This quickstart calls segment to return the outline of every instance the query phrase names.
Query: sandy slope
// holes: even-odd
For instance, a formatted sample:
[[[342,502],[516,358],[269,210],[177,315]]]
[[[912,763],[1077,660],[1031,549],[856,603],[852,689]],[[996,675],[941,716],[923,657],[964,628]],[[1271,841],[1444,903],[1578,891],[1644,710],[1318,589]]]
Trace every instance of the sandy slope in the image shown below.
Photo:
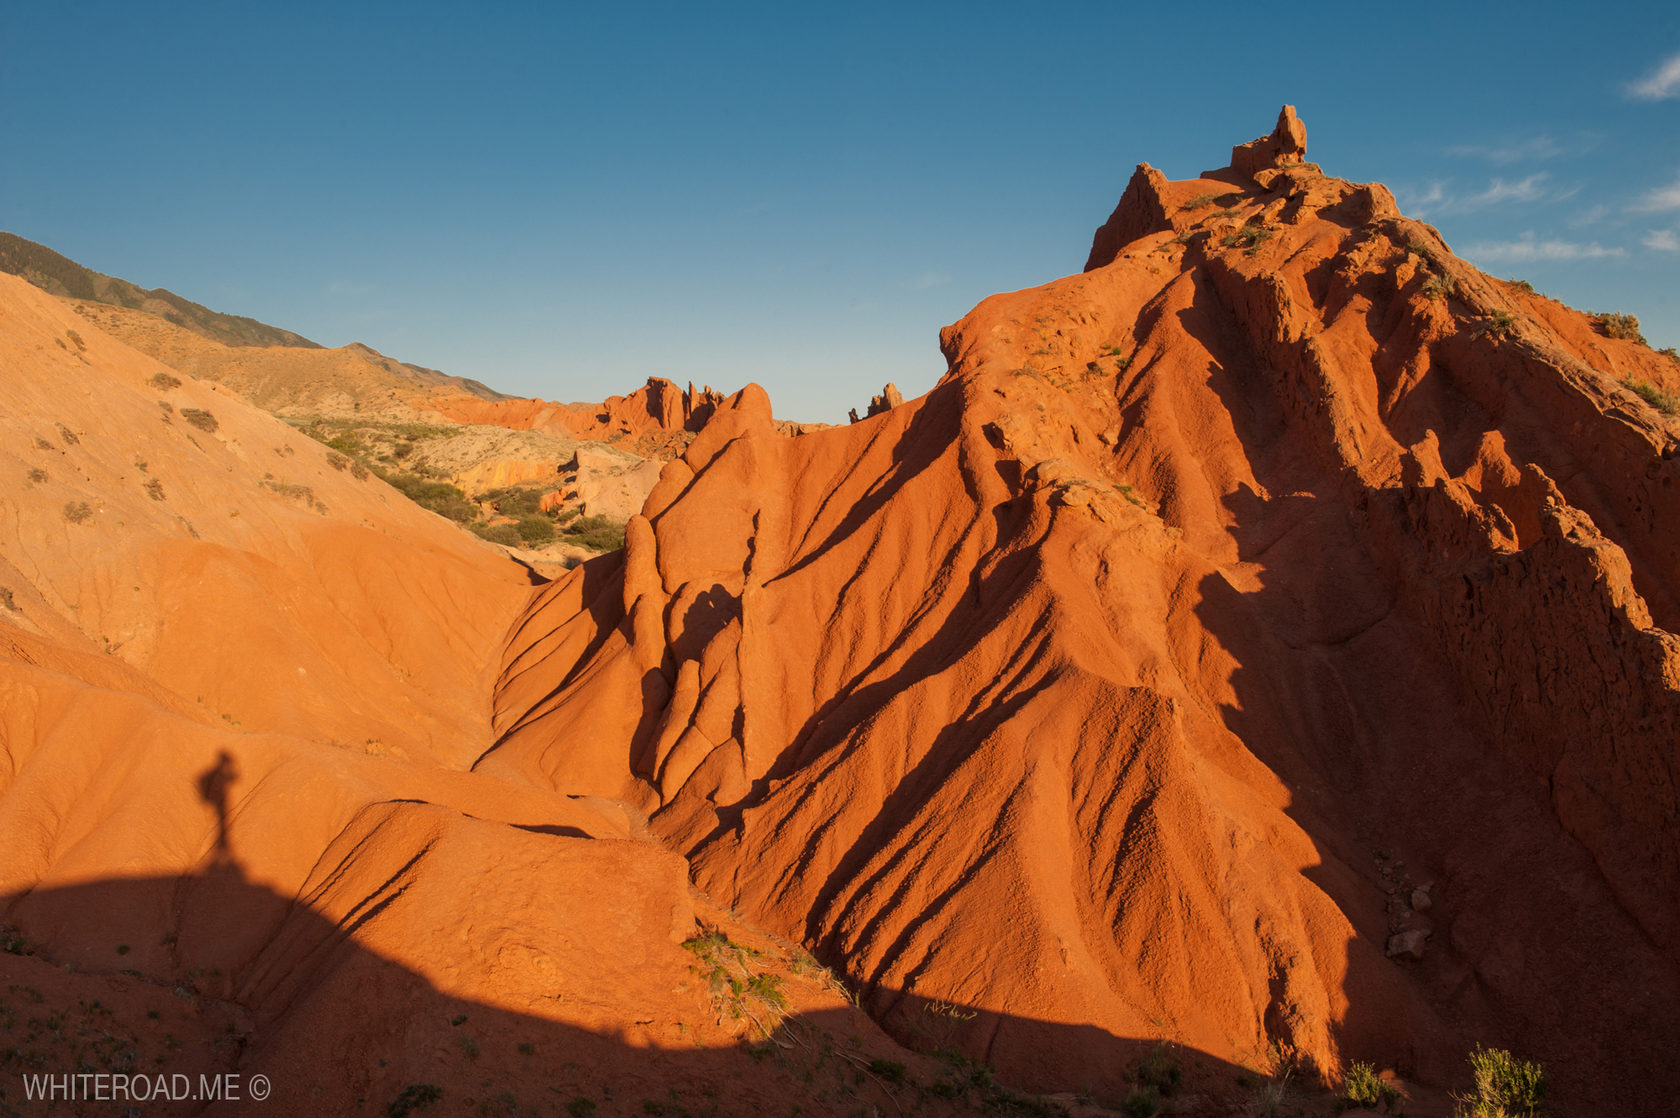
[[[840,1113],[888,1102],[892,1087],[865,1073],[874,1059],[906,1062],[926,1081],[939,1071],[886,1039],[805,954],[751,929],[691,890],[684,859],[659,846],[625,807],[464,771],[490,746],[490,687],[507,627],[532,591],[527,571],[373,480],[333,467],[325,449],[213,384],[171,381],[164,366],[117,342],[19,279],[0,279],[0,534],[0,1110],[4,1115],[42,1112],[26,1096],[25,1074],[239,1075],[246,1089],[237,1102],[148,1102],[147,1113],[365,1114],[425,1101],[433,1114],[552,1113],[585,1100],[600,1114],[699,1111]],[[757,1026],[786,1011],[791,1026],[754,1058]],[[47,1112],[105,1114],[125,1103],[80,1099]],[[717,929],[732,945],[684,949],[703,928]],[[274,1094],[258,1103],[248,1089],[263,1074]],[[960,1097],[932,1113],[967,1112]]]
[[[51,298],[5,276],[0,368],[5,368],[0,467],[13,481],[0,501],[0,578],[20,605],[13,623],[58,635],[72,632],[89,645],[120,656],[216,719],[224,715],[246,730],[275,730],[468,765],[486,738],[480,683],[485,658],[529,585],[523,570],[469,539],[436,530],[443,524],[376,481],[330,467],[325,449],[211,383],[155,381],[170,370],[106,337]],[[188,413],[207,413],[214,431],[194,425]]]

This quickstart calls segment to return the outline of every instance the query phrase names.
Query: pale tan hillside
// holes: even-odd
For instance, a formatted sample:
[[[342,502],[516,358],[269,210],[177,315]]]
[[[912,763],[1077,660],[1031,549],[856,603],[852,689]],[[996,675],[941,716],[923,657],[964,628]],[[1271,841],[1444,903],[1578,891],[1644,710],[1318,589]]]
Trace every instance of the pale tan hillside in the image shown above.
[[[224,384],[271,413],[286,417],[371,412],[393,419],[422,419],[412,400],[437,392],[478,394],[495,400],[501,396],[472,382],[402,364],[360,343],[332,349],[282,346],[228,346],[145,312],[86,300],[66,300],[80,315],[131,347],[191,376]],[[436,421],[435,412],[424,417]]]

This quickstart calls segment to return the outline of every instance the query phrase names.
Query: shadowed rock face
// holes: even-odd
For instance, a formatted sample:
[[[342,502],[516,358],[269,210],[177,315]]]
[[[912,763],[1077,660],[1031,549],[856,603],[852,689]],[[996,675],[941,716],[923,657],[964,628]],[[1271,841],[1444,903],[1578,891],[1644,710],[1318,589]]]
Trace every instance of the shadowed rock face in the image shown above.
[[[954,1038],[1030,1086],[1117,1085],[1116,1038],[1166,1036],[1232,1061],[1264,1060],[1269,1047],[1324,1071],[1364,1058],[1449,1086],[1475,1042],[1512,1047],[1552,1068],[1564,1099],[1619,1099],[1630,1113],[1653,1113],[1680,1085],[1658,1047],[1680,1032],[1680,850],[1675,844],[1680,533],[1675,424],[1622,385],[1629,379],[1675,388],[1680,366],[1642,346],[1601,336],[1587,317],[1460,262],[1430,227],[1402,218],[1386,189],[1331,179],[1304,161],[1305,129],[1286,108],[1273,135],[1236,149],[1233,167],[1180,183],[1140,166],[1079,275],[987,300],[940,338],[951,369],[931,393],[848,427],[786,438],[756,387],[724,401],[630,524],[627,548],[541,590],[515,627],[495,692],[495,745],[478,770],[642,806],[703,887],[781,934],[802,939],[864,986],[875,1015],[907,1036],[914,997],[977,1008]],[[1072,1042],[1048,1023],[1095,1025]]]

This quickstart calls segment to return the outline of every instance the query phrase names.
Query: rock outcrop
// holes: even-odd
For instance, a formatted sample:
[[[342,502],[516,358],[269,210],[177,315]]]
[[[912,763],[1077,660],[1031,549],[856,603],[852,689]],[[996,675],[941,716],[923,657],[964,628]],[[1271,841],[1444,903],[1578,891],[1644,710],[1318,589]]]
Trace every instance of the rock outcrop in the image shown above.
[[[1278,1054],[1327,1074],[1358,1058],[1448,1086],[1474,1043],[1514,1047],[1554,1069],[1561,1097],[1614,1099],[1643,1114],[1680,1091],[1658,1039],[1680,1033],[1680,806],[1672,744],[1680,734],[1676,424],[1624,387],[1624,380],[1680,386],[1680,367],[1648,348],[1599,336],[1585,317],[1460,262],[1429,227],[1399,217],[1386,190],[1336,180],[1303,163],[1305,130],[1287,107],[1273,135],[1236,149],[1231,167],[1180,183],[1140,167],[1079,275],[987,300],[941,336],[950,371],[929,394],[843,428],[784,438],[751,388],[665,469],[618,555],[594,561],[539,593],[516,627],[496,688],[496,746],[477,768],[515,781],[637,804],[709,892],[847,971],[876,1016],[913,1043],[942,1005],[973,1013],[943,1035],[1028,1086],[1122,1092],[1137,1046],[1165,1037],[1234,1065]],[[1415,876],[1434,883],[1429,918],[1403,919]]]
[[[1302,164],[1306,154],[1306,131],[1293,106],[1285,105],[1280,112],[1276,127],[1271,134],[1232,148],[1230,170],[1236,174],[1252,178],[1262,171]]]
[[[429,398],[423,405],[460,423],[496,425],[597,441],[640,440],[657,452],[669,447],[678,452],[684,442],[673,437],[701,430],[725,397],[708,386],[698,390],[691,384],[685,390],[665,378],[650,377],[646,385],[625,396],[611,396],[599,404],[557,404],[535,399],[507,399],[492,401],[465,395]]]
[[[220,386],[176,376],[20,279],[0,274],[0,668],[0,1113],[102,1113],[134,1101],[162,1113],[528,1113],[619,1102],[637,1112],[842,1113],[851,1105],[891,1106],[889,1088],[851,1078],[881,1060],[929,1081],[938,1069],[887,1039],[808,956],[743,924],[693,892],[684,860],[653,842],[625,808],[465,771],[491,745],[489,692],[506,629],[531,593],[532,574]],[[784,1012],[812,1049],[771,1069],[749,1054]],[[154,1094],[156,1077],[233,1076],[239,1090],[217,1102]],[[20,1072],[87,1077],[70,1101],[28,1101]],[[148,1082],[114,1095],[113,1076]]]

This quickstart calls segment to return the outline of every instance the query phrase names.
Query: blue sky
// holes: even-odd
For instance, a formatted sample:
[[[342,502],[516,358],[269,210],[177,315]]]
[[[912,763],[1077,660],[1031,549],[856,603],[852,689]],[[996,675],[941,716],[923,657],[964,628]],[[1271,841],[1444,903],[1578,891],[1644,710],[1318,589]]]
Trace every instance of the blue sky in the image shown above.
[[[1388,183],[1407,212],[1435,224],[1460,255],[1583,308],[1638,314],[1653,345],[1680,345],[1680,5],[1173,5],[1063,4],[1043,15],[1022,4],[876,5],[450,5],[40,4],[0,3],[0,225],[95,268],[340,345],[357,339],[399,358],[552,400],[600,399],[658,375],[731,389],[756,379],[787,418],[837,421],[889,379],[916,396],[943,372],[936,332],[991,292],[1030,286],[1076,270],[1137,161],[1180,179],[1227,162],[1230,146],[1270,130],[1280,103],[1296,104],[1309,129],[1309,157],[1340,178]]]

